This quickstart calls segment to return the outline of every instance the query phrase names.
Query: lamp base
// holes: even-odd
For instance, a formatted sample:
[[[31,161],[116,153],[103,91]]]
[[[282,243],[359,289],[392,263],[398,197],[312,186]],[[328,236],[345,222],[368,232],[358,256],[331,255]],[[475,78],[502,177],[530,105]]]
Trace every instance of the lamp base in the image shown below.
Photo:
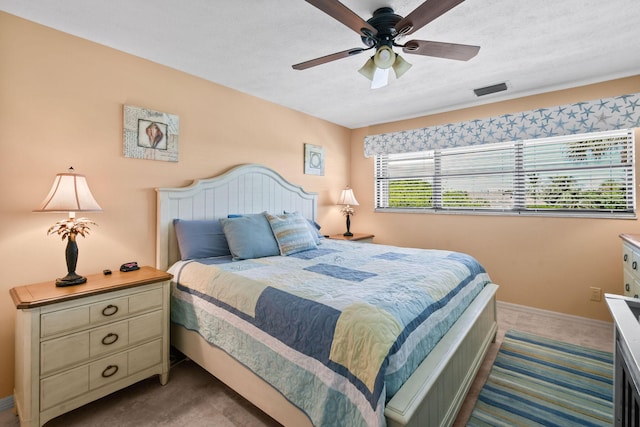
[[[62,278],[58,278],[56,281],[56,286],[59,287],[71,286],[86,283],[87,280],[86,277],[81,276],[74,273],[75,274],[69,274],[66,276]]]
[[[354,234],[348,231],[344,233],[343,236],[350,237],[354,236],[352,235]]]

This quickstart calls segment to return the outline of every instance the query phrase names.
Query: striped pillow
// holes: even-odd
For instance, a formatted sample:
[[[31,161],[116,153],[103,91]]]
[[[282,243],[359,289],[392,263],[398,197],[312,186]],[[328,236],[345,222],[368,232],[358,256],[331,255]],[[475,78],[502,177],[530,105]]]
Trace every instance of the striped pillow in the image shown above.
[[[284,256],[300,252],[318,248],[315,240],[311,233],[306,219],[298,213],[292,213],[280,215],[275,215],[264,213],[270,225],[279,247],[280,254]]]

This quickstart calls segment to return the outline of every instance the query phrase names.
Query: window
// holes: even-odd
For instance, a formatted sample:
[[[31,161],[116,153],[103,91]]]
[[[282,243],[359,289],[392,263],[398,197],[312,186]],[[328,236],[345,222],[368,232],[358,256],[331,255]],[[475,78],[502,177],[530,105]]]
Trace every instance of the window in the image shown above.
[[[631,129],[606,132],[453,148],[421,152],[379,155],[375,156],[376,211],[474,212],[561,215],[576,216],[635,217],[634,164],[634,141]]]

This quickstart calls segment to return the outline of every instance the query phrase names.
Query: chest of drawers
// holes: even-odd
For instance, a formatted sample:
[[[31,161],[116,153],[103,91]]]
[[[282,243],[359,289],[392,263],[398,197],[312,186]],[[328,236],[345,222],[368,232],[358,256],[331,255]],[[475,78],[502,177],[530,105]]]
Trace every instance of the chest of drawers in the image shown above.
[[[14,399],[22,427],[29,426],[40,427],[50,419],[153,375],[159,375],[161,384],[167,383],[169,363],[169,290],[171,275],[147,266],[137,271],[124,273],[116,272],[109,276],[98,275],[88,276],[86,284],[58,289],[52,282],[12,288],[11,294],[18,310],[16,316],[16,359]]]
[[[624,295],[629,297],[638,298],[640,295],[640,236],[636,235],[622,234],[621,238],[623,242],[623,249],[622,253],[624,282]]]

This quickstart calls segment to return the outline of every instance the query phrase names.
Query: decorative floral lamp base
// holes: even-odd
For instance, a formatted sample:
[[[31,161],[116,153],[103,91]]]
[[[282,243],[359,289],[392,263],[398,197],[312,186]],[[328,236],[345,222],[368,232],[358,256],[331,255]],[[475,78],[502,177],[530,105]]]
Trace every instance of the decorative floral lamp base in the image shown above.
[[[346,225],[347,231],[342,235],[348,237],[354,236],[352,235],[354,234],[350,232],[350,215],[348,212],[346,215]]]
[[[74,273],[66,276],[62,278],[58,278],[56,281],[56,286],[59,287],[71,286],[86,283],[87,281],[86,277],[81,276]]]
[[[85,277],[78,275],[75,271],[77,263],[78,251],[78,247],[75,238],[75,234],[70,234],[67,238],[67,244],[65,252],[68,273],[65,277],[56,279],[56,286],[58,287],[71,286],[86,283],[87,279]]]

